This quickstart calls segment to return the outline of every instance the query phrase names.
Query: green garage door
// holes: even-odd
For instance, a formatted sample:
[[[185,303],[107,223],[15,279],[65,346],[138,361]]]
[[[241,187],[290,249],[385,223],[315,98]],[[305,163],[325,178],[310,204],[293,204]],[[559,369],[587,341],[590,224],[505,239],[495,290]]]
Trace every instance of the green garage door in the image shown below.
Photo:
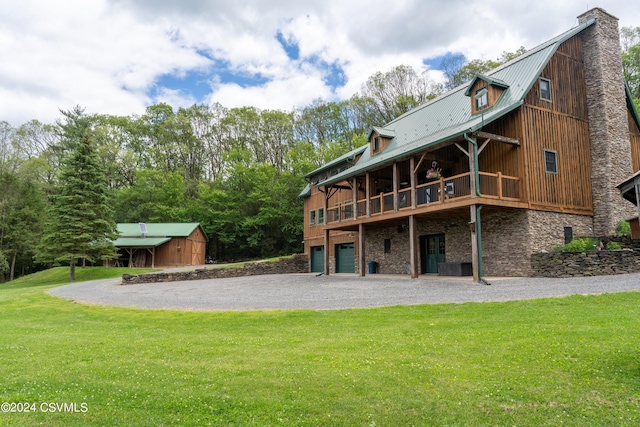
[[[336,245],[336,273],[355,273],[355,258],[354,243],[345,243]]]
[[[311,272],[318,272],[316,273],[324,272],[324,246],[316,246],[310,248],[310,256]]]

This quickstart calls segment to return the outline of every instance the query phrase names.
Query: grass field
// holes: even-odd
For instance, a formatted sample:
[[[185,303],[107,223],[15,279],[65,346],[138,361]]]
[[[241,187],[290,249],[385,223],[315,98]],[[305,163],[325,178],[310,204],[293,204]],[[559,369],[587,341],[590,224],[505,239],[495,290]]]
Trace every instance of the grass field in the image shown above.
[[[65,281],[67,272],[59,268],[0,286],[0,402],[8,402],[8,409],[36,409],[28,413],[0,413],[0,425],[99,426],[175,426],[226,425],[249,426],[405,426],[508,426],[570,425],[575,426],[640,426],[640,293],[634,292],[501,303],[449,304],[331,311],[195,312],[137,310],[76,304],[47,294],[45,290]],[[123,272],[112,269],[78,269],[78,281]]]

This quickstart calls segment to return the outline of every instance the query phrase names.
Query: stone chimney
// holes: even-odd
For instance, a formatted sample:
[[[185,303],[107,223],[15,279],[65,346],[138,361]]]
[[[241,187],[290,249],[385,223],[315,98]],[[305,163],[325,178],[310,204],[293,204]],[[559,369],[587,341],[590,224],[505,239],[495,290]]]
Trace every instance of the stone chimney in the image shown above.
[[[626,98],[622,65],[618,19],[600,8],[594,8],[578,17],[580,25],[595,17],[596,23],[582,32],[588,116],[591,150],[592,170],[591,174],[594,217],[593,229],[596,236],[603,236],[614,234],[618,222],[633,217],[633,207],[620,196],[616,186],[632,174],[630,143]]]

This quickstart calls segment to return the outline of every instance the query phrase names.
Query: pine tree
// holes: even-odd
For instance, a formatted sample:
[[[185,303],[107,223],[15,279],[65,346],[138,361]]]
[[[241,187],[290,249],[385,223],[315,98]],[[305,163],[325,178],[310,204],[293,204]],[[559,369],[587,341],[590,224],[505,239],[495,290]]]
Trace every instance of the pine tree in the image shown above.
[[[75,280],[75,265],[80,259],[92,262],[98,259],[111,259],[118,256],[112,242],[117,236],[116,226],[113,220],[113,211],[108,202],[107,185],[96,145],[96,135],[93,129],[93,118],[85,115],[83,109],[77,107],[71,111],[61,111],[64,116],[64,121],[58,123],[61,131],[61,140],[62,160],[56,188],[48,214],[45,235],[40,246],[39,260],[70,263],[70,281]]]

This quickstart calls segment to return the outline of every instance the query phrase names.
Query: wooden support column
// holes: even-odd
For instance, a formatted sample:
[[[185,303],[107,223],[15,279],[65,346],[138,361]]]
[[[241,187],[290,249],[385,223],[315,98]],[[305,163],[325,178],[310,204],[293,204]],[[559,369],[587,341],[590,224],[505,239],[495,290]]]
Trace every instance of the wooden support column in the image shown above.
[[[365,259],[366,261],[365,242],[365,227],[363,223],[359,224],[358,239],[359,256],[358,254],[359,275],[364,278],[366,269],[366,264]]]
[[[409,215],[409,236],[410,246],[409,250],[410,254],[410,268],[411,278],[418,278],[419,275],[418,250],[419,247],[417,239],[417,223],[415,215]]]
[[[470,180],[470,194],[472,198],[477,197],[475,177],[475,173],[477,165],[475,163],[475,156],[473,155],[474,147],[472,143],[468,142],[469,157]],[[474,219],[475,222],[475,216]]]
[[[471,234],[472,256],[472,264],[473,280],[477,282],[480,280],[479,271],[479,267],[480,263],[479,256],[478,244],[477,225],[476,221],[477,215],[477,205],[471,205],[470,208],[470,222],[469,222]]]
[[[416,186],[417,182],[416,180],[415,161],[415,157],[411,155],[410,162],[410,170],[411,174],[410,178],[411,194],[411,205],[412,209],[416,209],[417,205],[417,191]]]
[[[635,188],[636,198],[636,202],[638,211],[639,219],[639,224],[640,222],[640,181],[637,177],[636,179]]]
[[[352,183],[352,194],[353,192],[352,199],[353,206],[352,210],[353,214],[353,219],[356,220],[359,214],[358,209],[358,205],[357,201],[358,197],[357,182],[357,177],[354,177]]]
[[[329,275],[329,249],[330,251],[329,244],[329,230],[325,228],[324,233],[324,273],[325,275]]]
[[[370,191],[370,173],[368,172],[367,171],[365,179],[366,203],[366,216],[367,218],[371,216],[371,207],[370,196],[371,192]]]
[[[392,167],[393,173],[393,198],[394,210],[396,213],[399,209],[398,185],[398,166],[397,162],[394,162]]]

